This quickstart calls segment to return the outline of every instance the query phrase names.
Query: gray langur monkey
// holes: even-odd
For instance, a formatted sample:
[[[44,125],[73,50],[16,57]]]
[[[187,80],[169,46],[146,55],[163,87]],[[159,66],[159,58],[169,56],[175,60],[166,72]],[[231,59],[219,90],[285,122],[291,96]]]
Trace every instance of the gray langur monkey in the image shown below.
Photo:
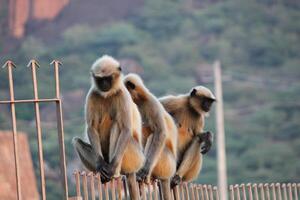
[[[135,173],[143,166],[145,160],[142,148],[142,130],[141,117],[137,107],[131,97],[122,80],[122,74],[119,62],[110,56],[104,55],[94,62],[91,68],[91,76],[92,84],[86,98],[85,110],[86,130],[90,144],[83,141],[79,138],[74,138],[73,141],[74,146],[84,166],[90,170],[96,172],[100,172],[102,181],[104,182],[108,181],[114,176],[119,176],[120,173],[127,175],[131,199],[139,199],[139,195],[136,184],[136,177]]]
[[[204,132],[205,117],[208,113],[215,99],[215,97],[209,89],[203,86],[198,86],[193,88],[188,94],[176,96],[167,96],[159,99],[162,104],[167,111],[174,119],[177,125],[178,131],[178,136],[177,151],[178,155],[177,162],[177,169],[175,175],[172,179],[171,184],[172,188],[182,181],[190,181],[196,179],[202,167],[202,155],[208,152],[211,147],[213,138],[211,132]]]
[[[150,176],[160,179],[162,184],[162,190],[164,199],[167,200],[171,199],[170,184],[170,180],[176,171],[177,132],[177,128],[175,123],[171,116],[166,111],[158,100],[145,86],[141,78],[135,74],[129,74],[124,77],[124,83],[131,95],[133,100],[137,105],[142,117],[143,127],[143,134],[142,138],[146,160],[145,164],[137,174],[137,178],[142,181],[149,181]]]

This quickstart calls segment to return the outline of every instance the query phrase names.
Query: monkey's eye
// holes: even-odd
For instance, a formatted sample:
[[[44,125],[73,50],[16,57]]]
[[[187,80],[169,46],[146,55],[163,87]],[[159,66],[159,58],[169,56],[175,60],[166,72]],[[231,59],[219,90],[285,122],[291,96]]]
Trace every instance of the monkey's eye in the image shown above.
[[[132,82],[128,81],[126,83],[127,88],[129,88],[133,90],[135,89],[135,86]]]
[[[119,71],[122,71],[122,69],[120,65],[118,68]]]

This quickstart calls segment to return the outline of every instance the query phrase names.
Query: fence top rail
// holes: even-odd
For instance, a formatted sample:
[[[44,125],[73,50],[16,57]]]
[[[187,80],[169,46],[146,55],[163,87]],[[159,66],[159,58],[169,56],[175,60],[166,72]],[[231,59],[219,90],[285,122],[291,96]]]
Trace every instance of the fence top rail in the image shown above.
[[[45,102],[56,102],[60,100],[59,98],[51,98],[49,99],[28,99],[12,100],[4,100],[0,101],[0,104],[4,104],[19,103],[30,103]]]

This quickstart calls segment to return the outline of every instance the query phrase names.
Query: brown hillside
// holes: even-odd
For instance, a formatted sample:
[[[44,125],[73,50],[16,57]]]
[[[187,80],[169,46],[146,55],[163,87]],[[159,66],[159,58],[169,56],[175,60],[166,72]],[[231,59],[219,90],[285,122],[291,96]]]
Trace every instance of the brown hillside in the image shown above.
[[[13,147],[12,132],[6,131],[0,131],[0,199],[7,200],[13,200],[17,199],[16,186],[15,170],[14,159]],[[26,134],[18,132],[18,136],[19,158],[20,168],[22,200],[35,200],[39,199],[39,198],[32,160],[31,156],[28,142]]]

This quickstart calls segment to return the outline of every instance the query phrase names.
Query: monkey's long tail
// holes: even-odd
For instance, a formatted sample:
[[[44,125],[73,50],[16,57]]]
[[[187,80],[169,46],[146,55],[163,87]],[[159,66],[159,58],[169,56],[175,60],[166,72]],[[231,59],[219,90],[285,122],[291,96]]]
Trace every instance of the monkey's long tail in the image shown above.
[[[87,169],[91,171],[96,172],[97,166],[96,162],[97,160],[97,156],[93,149],[91,145],[85,142],[81,139],[77,137],[76,137],[72,139],[72,141],[73,145],[81,161]]]

